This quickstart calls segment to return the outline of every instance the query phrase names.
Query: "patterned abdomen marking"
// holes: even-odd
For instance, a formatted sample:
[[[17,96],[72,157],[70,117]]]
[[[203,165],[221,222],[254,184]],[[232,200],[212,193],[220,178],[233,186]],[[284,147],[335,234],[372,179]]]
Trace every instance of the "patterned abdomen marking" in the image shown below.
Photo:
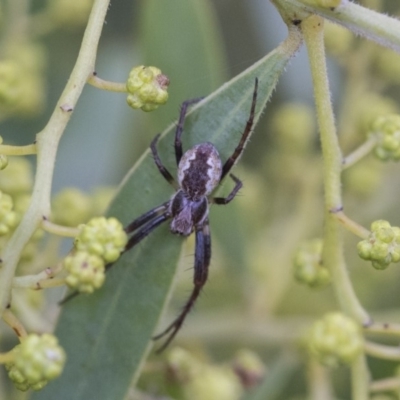
[[[218,184],[220,180],[222,169],[222,165],[220,157],[217,150],[213,144],[208,142],[196,145],[184,153],[179,164],[178,171],[178,178],[180,186],[190,200],[198,200],[200,197],[209,195]]]

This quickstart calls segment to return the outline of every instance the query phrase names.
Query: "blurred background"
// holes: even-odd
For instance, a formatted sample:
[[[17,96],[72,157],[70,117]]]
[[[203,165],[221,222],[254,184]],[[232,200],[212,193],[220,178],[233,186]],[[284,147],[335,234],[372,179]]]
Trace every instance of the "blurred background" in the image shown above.
[[[313,108],[313,95],[306,51],[302,48],[285,72],[235,173],[244,181],[244,189],[230,206],[211,214],[215,244],[210,281],[190,319],[178,340],[190,344],[204,358],[204,342],[212,362],[219,363],[232,359],[235,349],[243,347],[255,352],[267,369],[289,365],[281,375],[284,388],[276,399],[305,398],[310,383],[303,368],[298,369],[299,361],[285,361],[286,353],[297,347],[304,331],[315,318],[338,308],[330,285],[316,290],[296,282],[293,275],[293,257],[301,242],[321,236],[323,227],[323,199],[321,175],[321,158]],[[157,66],[171,79],[168,104],[151,113],[130,109],[123,94],[103,91],[87,85],[62,139],[57,158],[53,188],[54,194],[69,186],[90,193],[100,186],[117,186],[157,133],[173,123],[179,112],[179,105],[186,99],[207,95],[275,48],[287,36],[287,29],[273,5],[265,0],[167,0],[112,1],[99,47],[96,69],[99,78],[124,83],[131,68],[141,64]],[[71,72],[78,53],[91,1],[0,0],[1,45],[0,53],[0,133],[6,144],[29,144],[46,124]],[[332,95],[343,153],[348,154],[364,141],[372,118],[380,114],[398,112],[400,60],[395,54],[356,38],[350,33],[329,25],[327,29],[327,46]],[[391,162],[383,163],[370,155],[342,175],[346,214],[366,227],[375,219],[388,219],[393,226],[400,225],[398,206],[400,177],[398,164]],[[396,265],[383,272],[374,270],[368,262],[360,260],[356,251],[357,238],[349,233],[346,237],[346,256],[353,284],[362,304],[379,320],[398,322],[400,318],[398,288],[400,273]],[[23,102],[2,97],[1,81],[7,79],[7,68],[3,65],[9,60],[20,61],[24,69]],[[171,306],[171,312],[180,307],[191,285],[192,242],[188,241],[182,262],[182,277]],[[348,369],[339,369],[332,376],[335,388],[333,398],[350,399]],[[395,1],[366,0],[358,3],[395,15],[400,10]],[[371,367],[375,378],[392,375],[397,363],[373,361]],[[253,323],[244,337],[237,336],[233,327],[241,325],[243,314]],[[144,376],[142,388],[154,390],[154,378]],[[32,20],[30,25],[24,19],[28,14]],[[190,398],[181,393],[176,398]]]

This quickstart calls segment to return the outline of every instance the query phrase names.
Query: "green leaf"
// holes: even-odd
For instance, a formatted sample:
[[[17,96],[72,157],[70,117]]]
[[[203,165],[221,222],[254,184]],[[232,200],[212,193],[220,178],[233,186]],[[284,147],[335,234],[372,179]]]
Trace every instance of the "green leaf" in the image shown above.
[[[33,399],[47,400],[91,400],[123,399],[130,385],[137,379],[144,361],[152,345],[151,337],[156,333],[156,328],[172,286],[183,238],[171,235],[167,223],[154,232],[139,245],[123,256],[109,272],[104,287],[90,296],[81,295],[63,306],[56,331],[61,344],[65,348],[68,359],[63,375],[38,394],[33,395]],[[209,141],[215,144],[223,161],[232,153],[241,136],[249,113],[255,78],[259,78],[259,86],[256,116],[257,120],[290,58],[300,45],[300,38],[295,36],[247,70],[224,85],[192,109],[186,121],[183,139],[185,149],[196,143]],[[148,150],[136,164],[125,178],[108,214],[117,217],[125,224],[143,213],[167,200],[174,192],[157,170]],[[174,124],[164,132],[158,146],[160,157],[173,174],[176,170],[173,149]]]
[[[181,102],[189,97],[203,96],[213,91],[223,82],[227,70],[224,49],[213,4],[210,0],[188,0],[184,1],[178,0],[161,1],[157,0],[147,0],[141,3],[141,11],[139,16],[140,26],[140,42],[145,63],[159,67],[170,79],[169,98],[168,104],[158,109],[156,113],[149,114],[149,122],[155,131],[161,131],[171,120],[171,114],[175,113]]]

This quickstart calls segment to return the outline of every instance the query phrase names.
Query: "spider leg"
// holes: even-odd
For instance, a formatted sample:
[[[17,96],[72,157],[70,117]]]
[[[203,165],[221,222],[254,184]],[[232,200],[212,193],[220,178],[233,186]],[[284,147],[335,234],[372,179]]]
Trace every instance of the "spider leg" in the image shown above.
[[[239,143],[231,156],[227,160],[224,164],[222,169],[221,180],[226,176],[233,166],[242,153],[245,145],[250,134],[251,133],[254,121],[255,110],[257,98],[258,84],[258,78],[256,78],[254,88],[252,102],[249,117],[247,121],[246,125]]]
[[[187,100],[182,103],[178,122],[176,129],[175,136],[175,141],[174,145],[175,149],[175,153],[177,165],[179,165],[180,160],[183,154],[181,136],[183,132],[183,129],[184,123],[188,108],[192,105],[202,100],[204,98],[202,97],[198,98],[192,99]]]
[[[162,214],[157,216],[146,224],[133,235],[129,239],[124,249],[121,253],[122,255],[128,251],[138,244],[142,240],[147,236],[157,227],[164,222],[170,218],[170,214],[166,209]],[[106,267],[107,271],[113,264],[109,264]]]
[[[157,340],[167,336],[166,340],[163,344],[157,351],[159,353],[163,351],[170,343],[176,335],[181,327],[186,317],[193,307],[203,287],[207,280],[208,274],[208,269],[211,257],[211,239],[208,220],[207,219],[203,225],[204,226],[196,227],[195,263],[194,264],[194,287],[190,296],[177,318],[162,332],[154,337],[152,339]]]
[[[156,146],[160,136],[160,134],[159,134],[154,137],[154,138],[151,143],[150,147],[152,152],[155,163],[159,171],[167,181],[169,183],[177,190],[179,186],[171,174],[163,164],[158,154],[158,152]]]
[[[230,177],[234,180],[235,184],[235,186],[231,192],[227,197],[215,197],[211,199],[211,202],[215,204],[221,205],[225,205],[229,203],[236,195],[243,185],[241,181],[234,175],[233,174],[229,174]]]
[[[131,233],[137,229],[142,226],[147,222],[159,215],[163,214],[168,208],[171,201],[167,201],[161,205],[157,207],[156,207],[137,218],[124,228],[124,229],[127,234]]]

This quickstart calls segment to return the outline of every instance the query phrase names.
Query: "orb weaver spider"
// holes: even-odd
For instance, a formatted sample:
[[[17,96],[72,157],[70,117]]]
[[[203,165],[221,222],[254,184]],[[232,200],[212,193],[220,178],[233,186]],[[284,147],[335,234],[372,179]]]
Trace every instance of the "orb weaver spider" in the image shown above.
[[[178,167],[177,182],[163,164],[158,154],[156,145],[160,135],[156,136],[151,143],[150,147],[157,168],[166,181],[174,187],[176,191],[170,200],[149,211],[133,221],[125,229],[126,233],[132,234],[123,252],[130,250],[158,226],[167,220],[172,219],[170,227],[172,232],[183,236],[188,236],[194,232],[195,236],[194,277],[194,286],[191,294],[180,313],[172,323],[163,331],[152,339],[157,340],[166,336],[166,340],[159,351],[164,350],[175,337],[193,306],[207,280],[211,254],[211,240],[208,215],[210,204],[226,205],[234,198],[242,186],[242,182],[234,175],[229,173],[232,168],[242,153],[253,126],[258,86],[258,81],[256,78],[249,116],[240,140],[232,155],[223,164],[217,150],[214,145],[208,142],[198,144],[183,153],[181,137],[188,108],[198,100],[187,100],[182,105],[176,130],[174,143],[176,162]],[[236,185],[227,197],[209,197],[228,173]]]
[[[211,254],[211,240],[208,215],[210,204],[225,205],[232,201],[242,186],[242,182],[234,175],[230,171],[242,153],[253,127],[258,87],[258,81],[256,77],[249,116],[240,140],[231,156],[223,164],[216,148],[211,142],[199,143],[183,153],[181,137],[184,129],[184,122],[189,107],[201,99],[186,100],[182,105],[175,133],[174,147],[176,162],[178,167],[176,180],[162,163],[157,150],[157,143],[161,134],[156,135],[152,141],[150,147],[157,168],[166,181],[173,186],[176,191],[169,200],[154,208],[135,219],[124,228],[127,234],[131,235],[122,253],[126,253],[133,248],[152,232],[156,228],[164,222],[171,219],[170,229],[172,233],[184,236],[188,236],[195,232],[194,279],[194,287],[181,312],[165,330],[152,338],[156,340],[166,337],[165,341],[158,352],[162,352],[174,338],[180,329],[186,317],[194,305],[201,291],[207,280]],[[225,197],[212,197],[211,194],[228,174],[235,183],[233,190]],[[64,303],[77,295],[76,291],[65,298],[60,304]],[[110,269],[113,264],[107,264],[106,270]]]

